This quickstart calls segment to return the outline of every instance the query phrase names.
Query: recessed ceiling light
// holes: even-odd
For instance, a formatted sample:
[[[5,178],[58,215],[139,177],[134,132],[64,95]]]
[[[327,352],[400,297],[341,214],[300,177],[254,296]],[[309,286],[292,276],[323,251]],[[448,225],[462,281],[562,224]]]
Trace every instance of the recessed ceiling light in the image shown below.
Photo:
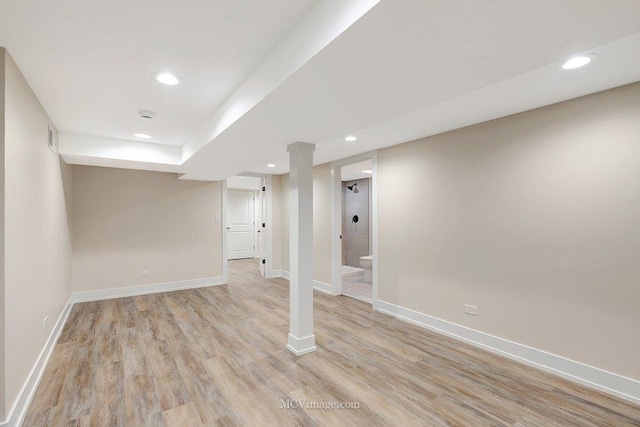
[[[157,81],[166,85],[170,85],[171,86],[176,85],[179,83],[179,79],[174,75],[170,73],[164,72],[162,73],[158,73],[154,75]]]
[[[348,136],[343,139],[348,142],[352,142],[357,140],[357,137],[353,136]]]
[[[563,63],[562,68],[566,70],[570,70],[579,68],[584,66],[596,59],[597,55],[593,54],[585,54],[581,55],[578,55],[570,58]]]
[[[372,174],[373,172],[373,170],[371,169],[362,169],[361,171],[366,174]]]
[[[144,139],[151,139],[152,137],[152,136],[147,134],[141,133],[137,133],[133,135],[137,138]]]
[[[275,164],[271,163],[266,165],[268,166],[267,167],[271,168],[275,168],[276,166]]]

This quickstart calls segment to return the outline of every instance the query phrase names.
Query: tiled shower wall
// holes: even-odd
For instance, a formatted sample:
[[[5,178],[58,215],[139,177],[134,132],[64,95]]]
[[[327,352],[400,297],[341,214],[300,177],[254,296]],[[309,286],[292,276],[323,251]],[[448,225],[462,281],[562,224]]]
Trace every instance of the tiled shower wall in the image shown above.
[[[347,265],[356,267],[360,267],[359,258],[370,254],[369,240],[370,198],[370,179],[359,179],[361,180],[348,181],[342,183],[342,192],[343,196],[342,227],[343,265]],[[357,183],[358,193],[354,193],[345,187]],[[358,215],[359,219],[358,223],[353,223],[352,219],[354,215]]]

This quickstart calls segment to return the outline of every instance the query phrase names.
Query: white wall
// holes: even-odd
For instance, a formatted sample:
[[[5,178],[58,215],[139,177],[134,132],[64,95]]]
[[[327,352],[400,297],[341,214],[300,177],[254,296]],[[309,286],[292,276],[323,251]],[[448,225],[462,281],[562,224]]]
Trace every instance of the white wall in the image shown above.
[[[62,162],[47,146],[48,126],[53,124],[8,53],[2,51],[5,61],[5,96],[4,169],[4,288],[5,382],[5,416],[11,410],[54,325],[70,297],[71,289],[71,168]],[[42,331],[44,317],[49,317],[49,329]]]
[[[175,174],[169,173],[83,166],[74,166],[74,218],[73,291],[86,291],[214,277],[222,276],[221,223],[215,223],[215,215],[221,215],[221,182],[180,181]],[[139,277],[142,270],[150,271],[150,277]]]
[[[378,152],[379,299],[631,378],[640,380],[640,285],[640,83],[635,84],[385,149]],[[464,303],[478,305],[478,317],[463,314]]]

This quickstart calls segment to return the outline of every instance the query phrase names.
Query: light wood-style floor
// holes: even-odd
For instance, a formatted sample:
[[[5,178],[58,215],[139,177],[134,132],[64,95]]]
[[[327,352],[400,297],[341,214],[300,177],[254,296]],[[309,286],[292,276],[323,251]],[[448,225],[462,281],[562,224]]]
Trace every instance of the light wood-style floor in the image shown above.
[[[268,280],[260,278],[253,260],[230,262],[230,285],[75,305],[58,343],[25,420],[26,426],[77,425],[168,425],[325,425],[329,426],[418,425],[613,426],[640,425],[640,407],[483,351],[371,310],[368,304],[352,299],[315,293],[315,320],[318,351],[298,358],[285,349],[288,326],[288,283],[282,279]],[[359,402],[359,409],[280,409],[280,400],[289,398],[325,402]]]

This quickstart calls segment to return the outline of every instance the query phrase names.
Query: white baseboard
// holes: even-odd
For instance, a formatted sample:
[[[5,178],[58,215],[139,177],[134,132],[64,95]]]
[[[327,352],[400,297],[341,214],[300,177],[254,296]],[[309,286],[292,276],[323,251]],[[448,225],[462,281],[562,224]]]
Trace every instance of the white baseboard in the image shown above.
[[[289,278],[289,272],[284,270],[278,269],[276,270],[272,270],[272,278],[283,278],[288,280]]]
[[[23,386],[14,405],[8,413],[6,421],[0,424],[0,427],[9,427],[20,426],[23,422],[28,408],[34,396],[53,350],[71,311],[73,304],[71,297],[63,309],[54,326],[47,340]]]
[[[315,344],[315,335],[310,336],[302,338],[298,338],[294,336],[290,333],[288,336],[288,342],[287,349],[289,350],[297,356],[301,356],[318,350]]]
[[[327,294],[335,296],[336,295],[333,290],[333,286],[329,284],[315,280],[313,280],[313,285],[314,289]],[[274,278],[281,278],[289,280],[290,276],[289,272],[285,270],[273,270]]]
[[[77,292],[73,292],[73,303],[96,301],[159,293],[212,286],[223,285],[227,283],[223,276],[216,276],[218,277],[203,278],[155,284],[132,286],[91,291]]]
[[[313,281],[314,289],[315,289],[321,292],[332,295],[335,295],[333,291],[333,286],[329,284],[315,280]]]
[[[616,396],[636,404],[640,404],[640,382],[635,380],[553,354],[517,343],[475,330],[387,302],[377,300],[377,310],[417,325],[468,343],[475,346],[507,357],[537,368],[560,376],[567,379]]]
[[[265,267],[265,276],[263,276],[267,279],[271,279],[281,277],[279,272],[281,272],[281,270],[273,270],[267,271]]]
[[[582,384],[619,397],[640,405],[640,381],[625,377],[530,347],[462,326],[387,302],[378,300],[376,310],[457,339]],[[10,427],[19,426],[23,421],[56,343],[68,318],[70,311],[75,303],[117,298],[226,284],[222,276],[210,278],[172,282],[159,284],[74,293],[65,306],[49,336],[14,405],[8,413],[6,421],[0,423],[0,427]],[[314,288],[320,291],[330,293],[331,286],[325,283],[314,281]],[[274,270],[274,275],[288,279],[289,272],[281,270]]]

